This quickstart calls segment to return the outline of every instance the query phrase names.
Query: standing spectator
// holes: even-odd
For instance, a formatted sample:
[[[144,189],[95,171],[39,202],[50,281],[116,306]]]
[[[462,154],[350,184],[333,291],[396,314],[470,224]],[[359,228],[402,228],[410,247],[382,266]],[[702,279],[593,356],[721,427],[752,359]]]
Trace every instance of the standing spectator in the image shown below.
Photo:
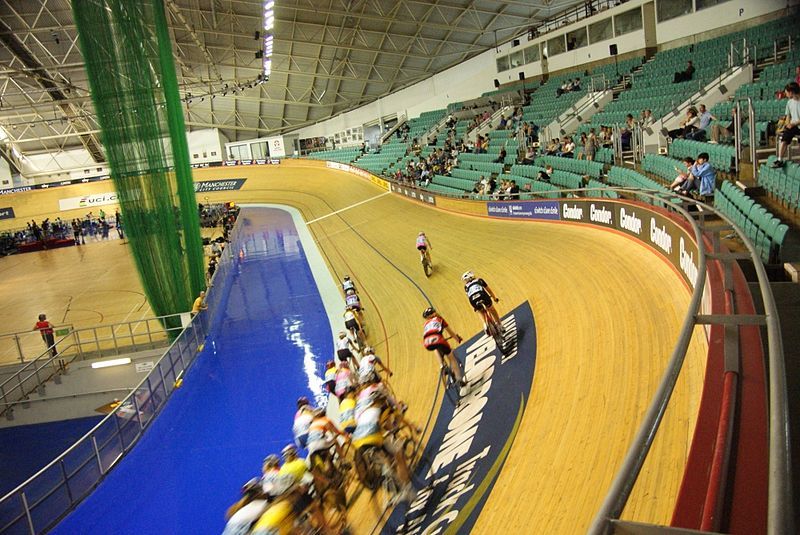
[[[34,326],[33,330],[38,330],[40,333],[45,345],[50,351],[52,357],[57,356],[57,350],[55,346],[54,331],[54,327],[47,319],[45,314],[39,314],[38,319]]]
[[[124,233],[122,223],[122,219],[121,214],[118,209],[115,212],[115,227],[118,234],[119,238],[124,240]]]
[[[655,121],[654,117],[652,116],[652,112],[649,108],[642,111],[641,120],[641,127],[646,128],[653,125]]]
[[[772,168],[781,168],[784,164],[784,157],[789,145],[795,136],[800,136],[800,85],[796,82],[792,82],[786,85],[785,89],[788,99],[785,111],[785,126],[781,134],[780,139],[778,153],[778,158],[772,164]]]
[[[72,227],[74,239],[76,245],[81,245],[85,244],[85,239],[84,241],[82,229],[80,222],[76,218],[72,222]]]
[[[106,241],[109,237],[109,234],[110,226],[106,219],[104,218],[100,220],[100,222],[102,239]]]
[[[695,67],[690,59],[687,63],[687,67],[685,71],[680,71],[675,73],[674,76],[673,83],[679,83],[691,80],[695,71]]]
[[[598,146],[598,142],[594,128],[591,128],[585,142],[583,149],[583,154],[585,159],[589,161],[594,161],[596,153]]]
[[[626,118],[625,123],[621,129],[620,133],[622,148],[627,150],[631,148],[631,139],[633,130],[635,126],[635,122],[632,114],[627,114]]]
[[[195,300],[193,304],[191,312],[192,316],[196,316],[199,312],[203,310],[207,310],[208,306],[205,302],[205,298],[206,292],[202,290],[199,295]]]

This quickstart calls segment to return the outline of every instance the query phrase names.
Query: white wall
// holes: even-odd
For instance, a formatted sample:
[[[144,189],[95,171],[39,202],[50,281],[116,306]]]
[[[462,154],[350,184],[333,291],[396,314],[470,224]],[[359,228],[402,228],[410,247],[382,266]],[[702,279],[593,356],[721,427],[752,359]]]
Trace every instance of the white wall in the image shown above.
[[[489,51],[416,84],[352,111],[294,132],[301,138],[327,136],[335,132],[362,125],[373,121],[380,117],[396,114],[411,117],[418,116],[421,112],[445,107],[452,102],[474,98],[484,92],[494,90],[493,81],[497,74],[494,57],[494,51]]]
[[[217,128],[208,129],[194,130],[187,133],[187,137],[191,164],[198,163],[219,162],[226,158],[224,149],[227,139]]]
[[[786,0],[730,0],[715,6],[657,24],[656,28],[659,44],[679,39],[690,39],[682,45],[715,37],[714,33],[707,33],[726,26],[743,22],[753,18],[762,16],[787,7],[790,2]],[[797,4],[797,0],[792,0],[790,3]],[[716,32],[719,34],[727,32]]]

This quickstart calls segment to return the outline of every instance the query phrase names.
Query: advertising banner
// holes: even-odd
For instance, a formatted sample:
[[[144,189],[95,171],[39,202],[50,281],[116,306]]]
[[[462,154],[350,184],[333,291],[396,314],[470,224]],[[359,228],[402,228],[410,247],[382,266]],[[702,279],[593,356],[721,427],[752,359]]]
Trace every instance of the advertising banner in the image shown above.
[[[498,217],[534,219],[559,220],[559,201],[542,200],[540,201],[522,201],[500,202],[487,202],[487,212],[489,216]]]
[[[391,191],[405,196],[409,198],[423,202],[427,204],[436,205],[436,200],[435,196],[428,192],[411,187],[395,184],[391,184]]]
[[[448,396],[444,396],[436,421],[416,472],[415,480],[425,484],[411,504],[397,506],[382,533],[392,532],[410,534],[437,533],[470,533],[488,498],[510,450],[521,422],[532,385],[536,358],[536,333],[533,315],[529,302],[520,305],[502,320],[506,330],[504,337],[505,348],[501,351],[492,338],[482,333],[457,347],[455,354],[464,367],[469,384],[458,405]]]
[[[266,141],[268,145],[269,155],[274,158],[280,158],[286,156],[286,154],[283,137],[278,136],[277,137],[267,138]]]
[[[13,207],[3,207],[5,208],[0,208],[0,220],[5,219],[11,219],[15,218]]]
[[[231,179],[200,181],[194,182],[195,193],[239,190],[244,184],[246,180],[245,178],[233,178]]]
[[[91,208],[105,205],[118,204],[119,200],[116,192],[107,192],[105,193],[93,194],[77,197],[73,197],[59,200],[59,208],[61,211],[85,208]]]

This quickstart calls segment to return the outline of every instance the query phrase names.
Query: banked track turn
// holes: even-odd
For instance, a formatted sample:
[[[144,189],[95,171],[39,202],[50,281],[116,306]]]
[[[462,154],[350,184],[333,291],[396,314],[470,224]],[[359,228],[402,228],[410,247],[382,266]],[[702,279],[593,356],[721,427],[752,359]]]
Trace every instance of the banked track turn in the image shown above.
[[[400,397],[409,403],[409,418],[423,425],[436,401],[438,362],[420,347],[421,310],[428,304],[423,291],[463,336],[473,335],[481,326],[465,299],[458,276],[469,268],[487,279],[502,299],[500,309],[504,312],[528,299],[537,322],[537,364],[534,382],[517,438],[473,532],[489,533],[501,528],[510,533],[584,533],[596,512],[640,422],[668,360],[689,301],[688,287],[662,258],[632,240],[614,233],[565,224],[495,221],[448,213],[393,195],[385,195],[308,225],[335,277],[350,273],[368,296],[365,305],[372,343],[395,371],[393,386]],[[706,342],[697,329],[666,417],[622,518],[664,524],[670,520],[694,428],[703,379]],[[195,179],[248,178],[241,191],[204,194],[212,201],[265,202],[294,205],[309,222],[385,192],[362,178],[309,162],[285,162],[278,166],[195,170]],[[370,533],[383,508],[362,492],[350,515],[355,533]],[[412,241],[420,229],[432,238],[435,273],[425,280]]]

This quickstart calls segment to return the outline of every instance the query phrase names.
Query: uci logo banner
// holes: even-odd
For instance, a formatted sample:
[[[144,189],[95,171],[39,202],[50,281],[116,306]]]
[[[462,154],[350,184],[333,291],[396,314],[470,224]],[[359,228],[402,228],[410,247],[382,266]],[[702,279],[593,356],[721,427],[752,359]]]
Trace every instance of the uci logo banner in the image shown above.
[[[536,353],[536,333],[533,315],[529,303],[524,302],[503,319],[505,329],[504,348],[500,349],[492,338],[482,333],[461,345],[455,352],[464,367],[470,386],[462,395],[458,406],[445,395],[427,446],[415,471],[414,483],[419,492],[411,504],[396,508],[383,531],[408,534],[469,533],[489,496],[511,448],[520,425],[533,381]]]

